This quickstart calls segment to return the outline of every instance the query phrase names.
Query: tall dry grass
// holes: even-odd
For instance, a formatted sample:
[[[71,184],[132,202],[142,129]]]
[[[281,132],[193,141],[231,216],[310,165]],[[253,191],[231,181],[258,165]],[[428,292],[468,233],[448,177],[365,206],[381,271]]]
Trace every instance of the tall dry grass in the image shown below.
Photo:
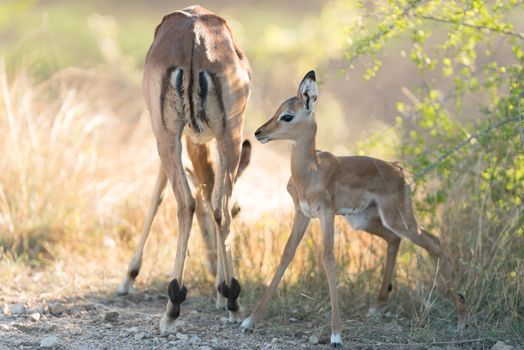
[[[4,300],[53,298],[113,291],[125,271],[148,205],[158,163],[152,135],[138,85],[113,68],[83,69],[72,68],[60,71],[43,81],[37,81],[23,68],[10,77],[2,64],[0,70],[0,245],[0,285]],[[474,213],[466,218],[457,209],[464,198],[457,195],[456,202],[450,202],[441,220],[449,225],[442,234],[458,279],[472,303],[473,318],[483,327],[487,324],[510,324],[509,333],[518,335],[522,328],[523,282],[522,257],[511,257],[512,241],[504,235],[489,249],[480,246],[474,236],[479,223]],[[291,227],[291,209],[289,205],[281,210],[256,213],[254,220],[237,219],[234,223],[234,235],[231,240],[237,271],[244,288],[242,304],[251,310],[274,271]],[[390,307],[392,317],[407,323],[416,329],[420,327],[437,328],[444,333],[453,325],[454,313],[452,305],[439,293],[435,283],[435,266],[426,254],[405,241],[401,247]],[[364,233],[352,232],[343,221],[337,221],[335,242],[342,310],[345,318],[363,320],[379,289],[385,254],[385,242]],[[285,324],[290,318],[309,319],[325,319],[329,313],[329,296],[320,258],[320,234],[318,224],[313,222],[282,282],[277,296],[271,305],[271,314]],[[173,196],[169,194],[155,221],[147,247],[138,287],[164,290],[174,259],[177,226]],[[190,295],[214,295],[213,279],[205,269],[203,243],[194,224],[185,276]],[[250,185],[274,174],[274,163],[263,163],[266,148],[254,147],[255,161],[245,174],[237,194],[240,201],[256,207],[257,193]],[[520,259],[515,271],[506,271],[507,259]]]

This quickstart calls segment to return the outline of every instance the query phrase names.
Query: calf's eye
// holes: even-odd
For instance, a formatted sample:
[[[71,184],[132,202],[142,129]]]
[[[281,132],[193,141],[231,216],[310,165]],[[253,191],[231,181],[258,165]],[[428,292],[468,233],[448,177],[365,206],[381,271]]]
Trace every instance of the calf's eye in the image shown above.
[[[293,120],[294,116],[292,115],[286,114],[288,115],[282,115],[284,116],[280,117],[280,120],[286,122],[291,122]]]

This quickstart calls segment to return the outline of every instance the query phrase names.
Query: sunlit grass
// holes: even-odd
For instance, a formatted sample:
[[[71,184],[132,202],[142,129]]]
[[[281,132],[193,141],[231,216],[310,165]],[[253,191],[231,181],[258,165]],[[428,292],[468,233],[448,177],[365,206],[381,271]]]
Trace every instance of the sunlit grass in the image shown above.
[[[136,243],[152,190],[158,162],[148,118],[141,101],[138,86],[113,71],[100,68],[91,70],[69,69],[60,71],[44,81],[38,81],[24,70],[19,70],[11,80],[1,68],[0,143],[0,185],[0,262],[3,302],[27,301],[114,292],[123,274]],[[236,196],[244,210],[234,222],[231,243],[238,276],[243,286],[242,302],[245,312],[251,310],[274,272],[291,228],[292,218],[291,201],[282,199],[287,171],[274,172],[275,158],[282,168],[287,167],[286,156],[273,158],[274,149],[255,145],[254,161],[239,181]],[[517,264],[514,271],[499,270],[508,265],[504,255],[509,249],[508,240],[498,241],[497,249],[477,251],[474,260],[464,261],[474,247],[474,217],[469,221],[450,215],[451,228],[442,239],[447,247],[459,282],[471,304],[473,320],[479,328],[510,322],[514,330],[521,327],[522,266]],[[453,306],[435,287],[435,267],[428,255],[405,241],[401,247],[389,310],[397,318],[415,329],[428,327],[438,334],[453,325],[455,317]],[[337,220],[335,241],[341,306],[345,320],[366,319],[368,307],[374,303],[380,285],[385,253],[385,242],[366,233],[351,231],[343,220]],[[321,261],[321,235],[318,223],[313,221],[270,306],[270,315],[284,324],[290,319],[327,321],[329,312],[329,295]],[[173,267],[177,233],[176,204],[170,190],[153,225],[137,287],[163,291]],[[214,281],[205,268],[203,243],[195,223],[191,237],[185,279],[190,295],[215,295]],[[259,199],[276,201],[276,206],[255,205]],[[495,254],[491,264],[483,265],[486,253]],[[252,185],[255,181],[262,192],[253,192]],[[489,270],[476,272],[482,265]],[[266,193],[256,199],[253,193]]]
[[[139,20],[133,13],[126,21],[119,17],[116,30],[114,18],[95,14],[83,7],[49,7],[47,15],[33,13],[23,20],[37,25],[37,30],[21,34],[22,25],[12,33],[18,40],[0,67],[0,240],[0,287],[3,303],[113,292],[124,273],[136,243],[154,183],[158,161],[148,115],[145,110],[140,92],[140,63],[159,18],[144,12]],[[523,330],[524,270],[519,245],[513,244],[508,233],[479,220],[479,212],[462,212],[460,203],[469,199],[457,182],[454,199],[444,206],[434,222],[447,224],[436,228],[448,250],[460,287],[470,303],[474,325],[482,336],[495,338],[500,330],[519,340],[519,330]],[[237,272],[243,287],[242,302],[246,313],[252,309],[275,270],[292,225],[292,204],[284,189],[289,173],[286,146],[255,144],[252,163],[237,184],[235,196],[242,206],[240,217],[233,223],[234,236],[231,240]],[[393,317],[411,326],[414,333],[421,332],[421,342],[435,328],[442,339],[454,323],[454,309],[447,299],[434,290],[435,267],[428,255],[405,241],[401,247],[390,307]],[[385,254],[385,242],[365,233],[351,231],[345,222],[337,219],[335,244],[342,312],[347,322],[367,320],[366,311],[378,295]],[[270,316],[285,324],[291,318],[328,322],[329,296],[320,257],[320,229],[314,221],[307,233],[270,306]],[[282,83],[280,77],[292,75],[275,62],[288,62],[309,52],[300,45],[282,47],[291,49],[261,56],[265,48],[255,48],[257,43],[271,44],[271,37],[288,29],[280,27],[265,33],[266,39],[245,44],[260,71],[255,76],[255,88],[247,115],[246,133],[247,137],[279,102],[275,97],[286,98],[293,79]],[[155,220],[138,281],[138,288],[164,291],[173,267],[177,236],[176,205],[170,189]],[[319,109],[319,146],[339,154],[350,153],[351,144],[338,141],[347,139],[343,107],[326,91]],[[214,281],[205,268],[203,243],[195,222],[192,232],[185,278],[190,296],[215,294]],[[394,158],[393,145],[400,141],[397,134],[387,132],[383,137],[362,144],[362,152]],[[26,57],[27,47],[45,36],[46,17],[52,27],[52,37]],[[271,17],[271,12],[265,11],[238,38],[253,37],[253,28]],[[100,47],[105,38],[117,46],[116,56]],[[304,28],[307,24],[292,18],[287,24]],[[508,224],[519,219],[519,213],[507,213]],[[77,37],[73,43],[67,32],[74,28]],[[279,23],[284,21],[285,15],[275,16]],[[299,61],[293,70],[302,69]],[[486,328],[493,334],[482,334]]]

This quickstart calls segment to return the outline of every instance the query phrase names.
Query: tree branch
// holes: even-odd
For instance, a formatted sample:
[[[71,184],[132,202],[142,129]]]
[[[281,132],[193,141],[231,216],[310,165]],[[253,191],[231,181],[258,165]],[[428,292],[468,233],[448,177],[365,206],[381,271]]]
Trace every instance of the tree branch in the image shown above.
[[[502,120],[496,123],[477,133],[472,135],[449,150],[440,156],[435,162],[419,172],[414,176],[414,180],[417,180],[425,175],[438,166],[438,164],[455,152],[457,151],[469,143],[472,139],[477,139],[481,136],[487,134],[493,130],[501,127],[509,123],[513,122],[517,122],[521,121],[522,116],[519,112],[519,116],[512,118]]]
[[[414,17],[437,22],[449,24],[453,24],[462,25],[466,27],[474,28],[480,30],[487,30],[491,32],[494,32],[506,35],[515,37],[519,39],[524,40],[524,34],[515,32],[508,30],[495,28],[483,25],[478,25],[466,22],[454,21],[442,18],[432,16],[428,15],[414,15]]]

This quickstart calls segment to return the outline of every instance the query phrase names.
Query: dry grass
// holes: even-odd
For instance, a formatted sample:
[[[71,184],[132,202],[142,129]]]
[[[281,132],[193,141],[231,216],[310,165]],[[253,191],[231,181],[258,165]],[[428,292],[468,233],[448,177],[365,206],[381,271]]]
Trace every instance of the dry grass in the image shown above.
[[[73,296],[114,291],[125,270],[146,211],[156,172],[157,160],[153,138],[137,84],[130,81],[113,68],[82,70],[73,68],[57,72],[45,81],[37,81],[23,70],[8,78],[3,64],[0,68],[0,233],[0,288],[4,303]],[[522,316],[524,295],[522,257],[507,255],[511,250],[511,241],[503,233],[489,248],[479,246],[485,241],[474,227],[482,226],[480,232],[488,236],[492,229],[473,215],[465,219],[456,208],[463,198],[456,196],[456,202],[448,203],[442,220],[451,223],[444,239],[461,282],[471,302],[474,328],[469,331],[472,337],[495,339],[501,334],[521,342],[524,328]],[[271,149],[254,147],[254,163],[239,182],[237,196],[245,211],[234,224],[233,248],[239,275],[244,287],[243,302],[246,309],[251,309],[274,270],[291,228],[290,202],[282,197],[287,171],[276,172]],[[427,255],[405,241],[399,255],[395,287],[389,309],[390,317],[409,326],[411,342],[433,342],[440,339],[449,340],[449,329],[453,327],[454,312],[451,304],[434,289],[435,268]],[[337,221],[336,254],[338,259],[341,306],[349,327],[354,322],[367,322],[366,312],[378,292],[386,244],[370,235],[350,231],[345,223]],[[291,318],[325,320],[329,312],[329,297],[320,259],[320,237],[318,224],[314,223],[302,243],[295,259],[285,276],[270,311],[277,324],[285,324]],[[174,261],[176,227],[175,202],[170,194],[158,214],[147,246],[144,265],[139,278],[139,288],[164,288]],[[206,271],[203,259],[203,244],[195,224],[185,276],[190,294],[214,295],[213,280]],[[368,328],[384,341],[396,342],[383,323],[370,323]],[[257,211],[257,197],[264,195],[264,205]],[[278,165],[287,169],[287,161],[282,157],[277,159]]]

